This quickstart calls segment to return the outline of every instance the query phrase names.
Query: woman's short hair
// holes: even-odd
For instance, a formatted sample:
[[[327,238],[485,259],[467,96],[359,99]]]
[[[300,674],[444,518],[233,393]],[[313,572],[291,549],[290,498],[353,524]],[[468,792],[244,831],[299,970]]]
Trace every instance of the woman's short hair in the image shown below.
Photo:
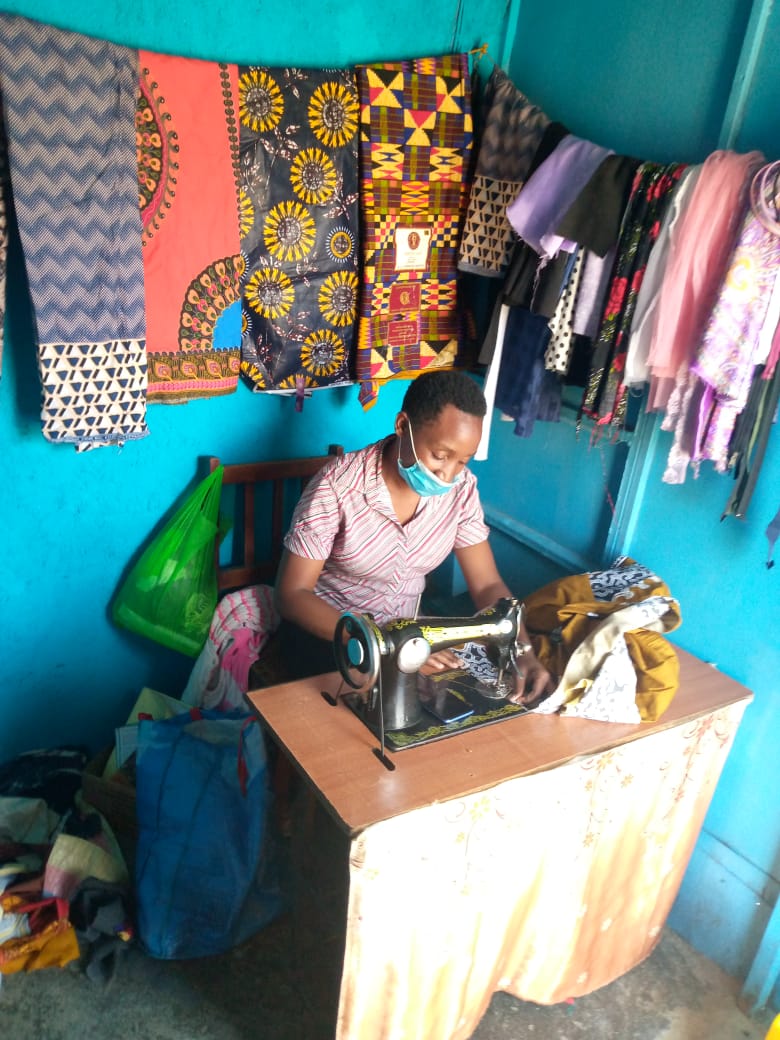
[[[462,371],[436,371],[423,372],[410,383],[403,398],[402,409],[415,424],[422,425],[436,420],[442,410],[449,404],[466,413],[481,418],[485,416],[487,408],[483,393],[475,381]]]

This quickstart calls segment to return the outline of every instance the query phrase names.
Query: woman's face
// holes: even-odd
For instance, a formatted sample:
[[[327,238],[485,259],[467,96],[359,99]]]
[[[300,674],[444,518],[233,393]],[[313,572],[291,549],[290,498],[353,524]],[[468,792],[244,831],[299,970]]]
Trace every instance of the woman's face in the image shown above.
[[[437,478],[450,484],[465,467],[476,452],[482,433],[482,419],[460,410],[452,404],[447,404],[435,419],[424,424],[412,425],[405,411],[397,415],[395,431],[399,438],[401,463],[406,467],[413,465],[416,456]]]

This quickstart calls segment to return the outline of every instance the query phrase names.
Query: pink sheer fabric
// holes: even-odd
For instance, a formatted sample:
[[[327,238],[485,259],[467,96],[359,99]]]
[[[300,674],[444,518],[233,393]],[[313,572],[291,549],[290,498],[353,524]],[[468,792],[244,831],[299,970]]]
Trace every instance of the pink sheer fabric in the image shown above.
[[[336,1040],[395,1040],[401,1036],[441,1040],[465,1040],[472,1035],[495,990],[504,990],[524,1000],[550,1004],[586,994],[614,980],[652,953],[673,902],[745,706],[738,703],[619,746],[461,798],[435,803],[366,828],[351,843],[348,925]]]
[[[671,249],[658,301],[655,328],[648,354],[651,388],[648,411],[663,409],[668,401],[675,381],[690,361],[696,349],[722,279],[748,203],[747,194],[750,179],[765,158],[757,151],[744,154],[721,150],[712,153],[705,162],[685,213],[676,240]]]

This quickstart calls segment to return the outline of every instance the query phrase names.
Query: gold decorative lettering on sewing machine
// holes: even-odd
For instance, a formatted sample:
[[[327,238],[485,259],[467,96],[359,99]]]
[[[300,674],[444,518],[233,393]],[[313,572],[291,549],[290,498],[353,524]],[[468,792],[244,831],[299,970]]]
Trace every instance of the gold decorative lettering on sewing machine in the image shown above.
[[[523,649],[516,644],[522,621],[523,604],[516,599],[505,597],[471,617],[441,618],[398,618],[380,626],[371,615],[345,612],[338,620],[334,637],[334,652],[338,669],[346,683],[366,696],[366,717],[383,732],[404,729],[417,724],[423,710],[417,691],[417,675],[432,653],[469,642],[479,642],[494,647],[498,653],[499,684],[506,674],[510,677],[516,654]]]

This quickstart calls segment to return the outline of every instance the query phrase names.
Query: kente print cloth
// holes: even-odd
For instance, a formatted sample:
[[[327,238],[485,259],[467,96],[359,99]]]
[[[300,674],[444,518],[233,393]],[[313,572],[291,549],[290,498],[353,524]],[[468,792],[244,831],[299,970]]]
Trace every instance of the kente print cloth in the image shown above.
[[[139,200],[143,226],[143,254],[147,317],[148,402],[174,403],[232,393],[237,388],[240,360],[241,326],[240,291],[244,262],[240,252],[238,184],[237,180],[238,140],[236,93],[237,67],[143,51],[139,53],[138,97],[136,119]]]
[[[625,420],[627,397],[623,377],[629,335],[637,298],[649,256],[656,239],[672,193],[686,167],[681,164],[662,165],[648,162],[640,165],[635,175],[626,211],[623,218],[609,292],[598,335],[594,343],[591,367],[582,407],[583,412],[599,424],[622,428]]]
[[[241,67],[239,76],[240,170],[242,197],[241,244],[248,265],[243,291],[242,375],[255,390],[296,391],[300,406],[305,390],[352,382],[358,294],[358,96],[353,72],[342,70],[307,70],[288,68]]]
[[[506,216],[506,208],[516,198],[528,175],[535,155],[550,121],[546,114],[523,95],[500,68],[495,67],[486,85],[484,103],[486,113],[459,251],[458,269],[492,277],[501,277],[506,269],[516,239]]]
[[[0,14],[0,87],[3,97],[11,180],[39,344],[39,367],[43,391],[42,420],[44,436],[52,442],[74,443],[80,450],[146,436],[146,375],[144,285],[135,155],[134,120],[137,79],[136,51],[6,14]]]
[[[357,378],[361,383],[360,400],[365,409],[375,402],[381,382],[396,377],[407,377],[429,368],[451,369],[467,364],[467,349],[462,347],[457,295],[457,253],[465,209],[472,138],[468,55],[455,55],[357,67],[360,102],[360,134],[363,289],[358,330]]]

